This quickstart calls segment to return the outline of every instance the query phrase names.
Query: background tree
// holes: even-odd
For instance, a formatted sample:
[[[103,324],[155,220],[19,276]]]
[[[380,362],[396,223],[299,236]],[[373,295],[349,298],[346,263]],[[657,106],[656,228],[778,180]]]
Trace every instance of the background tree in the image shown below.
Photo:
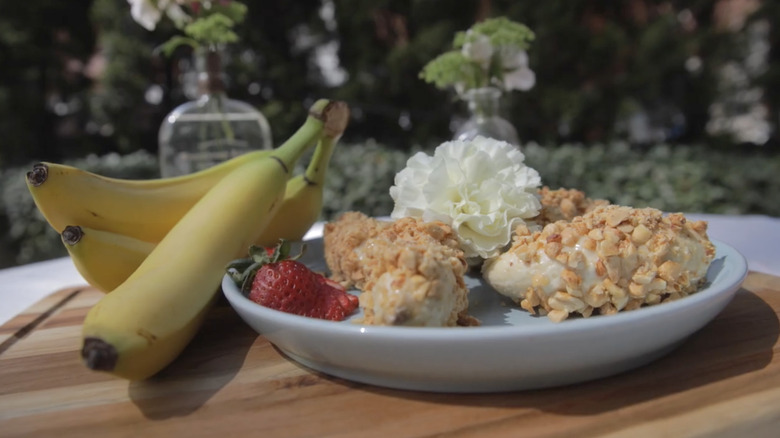
[[[417,77],[424,64],[448,47],[455,33],[486,17],[503,15],[530,26],[537,34],[529,53],[538,84],[528,93],[509,93],[504,113],[518,129],[522,140],[553,144],[563,142],[590,143],[624,137],[635,143],[666,141],[693,143],[707,140],[710,105],[718,99],[718,74],[725,63],[739,54],[744,30],[724,31],[713,23],[717,6],[731,0],[620,0],[606,3],[596,0],[553,0],[542,2],[518,2],[503,0],[381,0],[373,2],[354,0],[248,1],[248,16],[238,30],[242,41],[229,47],[225,68],[229,95],[257,106],[271,122],[276,142],[286,138],[302,119],[308,103],[321,96],[349,101],[354,115],[346,140],[374,138],[400,149],[436,143],[448,138],[465,109],[451,92],[437,90]],[[188,67],[189,52],[183,47],[167,58],[153,50],[176,32],[165,20],[151,33],[132,20],[126,2],[107,0],[78,0],[65,3],[48,0],[0,3],[0,58],[4,66],[0,88],[0,132],[5,140],[0,157],[8,165],[32,159],[56,159],[117,151],[123,154],[141,149],[156,153],[157,130],[164,115],[185,100],[181,78]],[[773,50],[767,71],[754,80],[761,83],[776,121],[777,57]],[[777,6],[765,1],[759,12],[771,22],[771,38],[776,38]]]
[[[623,203],[697,212],[777,214],[778,134],[776,126],[780,118],[780,5],[770,0],[546,0],[538,3],[501,0],[269,0],[247,3],[247,20],[237,28],[241,42],[228,47],[225,67],[228,94],[257,106],[269,119],[277,143],[297,129],[309,105],[319,97],[348,100],[353,117],[333,165],[343,172],[332,172],[328,188],[328,216],[352,208],[379,215],[388,213],[387,187],[410,153],[446,141],[465,109],[452,92],[439,90],[418,78],[421,67],[451,45],[453,36],[481,19],[503,15],[532,27],[537,36],[528,54],[538,80],[530,92],[508,94],[503,114],[517,127],[529,160],[552,186],[576,187]],[[177,32],[165,19],[151,33],[132,20],[127,2],[114,0],[32,0],[18,2],[0,1],[0,216],[0,266],[62,255],[60,240],[37,214],[22,179],[31,160],[61,161],[111,176],[147,178],[156,175],[157,131],[164,116],[186,99],[182,78],[189,69],[191,53],[183,47],[166,57],[153,50]],[[748,147],[743,139],[757,140],[774,137],[763,147]]]
[[[94,48],[94,36],[89,18],[90,1],[78,0],[67,3],[53,0],[23,2],[7,1],[0,2],[0,110],[0,166],[10,166],[37,157],[47,156],[56,159],[68,154],[87,153],[92,147],[83,141],[84,112],[83,100],[90,81],[82,74],[87,61]]]

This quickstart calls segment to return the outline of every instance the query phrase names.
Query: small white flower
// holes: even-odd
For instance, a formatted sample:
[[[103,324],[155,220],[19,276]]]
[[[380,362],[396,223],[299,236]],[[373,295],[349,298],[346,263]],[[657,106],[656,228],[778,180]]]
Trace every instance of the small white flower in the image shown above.
[[[170,2],[167,0],[161,0],[160,4],[164,3],[168,4],[164,9],[167,16],[170,19],[178,26],[182,26],[187,23],[191,21],[191,17],[181,8],[179,4]]]
[[[485,66],[489,65],[491,57],[493,56],[494,50],[489,37],[481,34],[471,34],[467,41],[462,47],[462,54],[468,59]]]
[[[532,89],[536,81],[535,73],[529,67],[521,67],[504,75],[504,88],[507,90],[517,90],[526,91]]]
[[[428,221],[439,220],[451,226],[456,233],[467,258],[496,256],[510,242],[512,233],[518,224],[537,215],[541,207],[537,193],[541,180],[538,172],[524,164],[524,156],[517,147],[505,142],[479,136],[471,140],[446,142],[437,147],[432,157],[420,151],[407,160],[407,166],[396,175],[395,185],[390,188],[390,194],[395,203],[391,218],[416,217]]]
[[[190,21],[190,17],[186,13],[179,4],[172,0],[127,0],[131,7],[131,15],[136,22],[149,31],[153,31],[161,19],[163,12],[175,23],[180,26]]]
[[[526,51],[513,46],[500,46],[498,52],[502,68],[506,70],[513,70],[528,66],[528,55]]]
[[[131,15],[135,21],[148,30],[151,31],[155,29],[156,25],[160,20],[162,15],[162,12],[155,1],[151,0],[127,0],[131,7]]]

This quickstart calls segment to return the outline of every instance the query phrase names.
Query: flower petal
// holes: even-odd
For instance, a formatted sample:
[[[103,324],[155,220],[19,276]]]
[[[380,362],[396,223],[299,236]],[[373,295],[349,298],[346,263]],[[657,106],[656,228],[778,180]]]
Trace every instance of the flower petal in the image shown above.
[[[526,91],[532,89],[536,81],[535,73],[529,67],[522,67],[509,73],[504,75],[504,87],[508,90],[515,90]]]
[[[525,219],[537,216],[541,206],[536,193],[542,182],[537,171],[524,165],[524,156],[516,147],[508,143],[482,137],[471,140],[446,142],[437,147],[432,156],[421,153],[416,154],[407,161],[407,166],[396,175],[394,186],[389,189],[395,204],[391,217],[398,218],[408,216],[421,218],[427,221],[439,220],[451,226],[458,236],[466,257],[492,257],[509,244],[514,228]]]
[[[128,2],[131,6],[131,15],[135,21],[148,30],[151,31],[155,29],[156,25],[161,20],[162,13],[155,3],[150,0],[128,0]]]

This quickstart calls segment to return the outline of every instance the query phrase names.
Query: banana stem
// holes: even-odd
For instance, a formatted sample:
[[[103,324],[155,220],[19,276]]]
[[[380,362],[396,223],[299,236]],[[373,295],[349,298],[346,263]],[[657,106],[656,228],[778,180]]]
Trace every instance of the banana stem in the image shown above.
[[[317,146],[310,162],[304,174],[304,178],[307,184],[314,185],[320,185],[324,184],[329,163],[333,153],[334,147],[338,140],[338,138],[323,136],[319,139]]]
[[[350,114],[348,105],[344,102],[337,101],[333,101],[326,104],[322,112],[323,116],[324,128],[323,136],[335,139],[340,138],[348,125]]]
[[[347,103],[322,99],[317,101],[310,109],[308,118],[300,129],[270,155],[277,160],[287,173],[291,172],[296,162],[312,144],[313,140],[320,137],[339,138],[346,128],[349,117],[349,111]]]

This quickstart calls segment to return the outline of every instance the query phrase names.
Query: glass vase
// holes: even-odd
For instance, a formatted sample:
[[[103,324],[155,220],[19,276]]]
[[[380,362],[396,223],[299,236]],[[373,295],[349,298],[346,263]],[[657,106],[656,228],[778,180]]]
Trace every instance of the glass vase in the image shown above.
[[[177,107],[166,116],[159,129],[158,140],[161,177],[169,177],[196,172],[252,150],[273,148],[270,126],[266,118],[250,104],[230,98],[226,95],[222,77],[221,54],[219,50],[198,50],[195,54],[195,74],[191,76],[197,81],[197,85],[184,83],[185,88],[195,88],[197,91],[194,99]]]
[[[461,96],[467,103],[470,116],[466,122],[458,128],[454,136],[455,140],[470,140],[477,136],[482,136],[504,141],[520,147],[518,135],[514,126],[499,114],[500,103],[503,91],[492,87],[485,87],[468,90]]]

